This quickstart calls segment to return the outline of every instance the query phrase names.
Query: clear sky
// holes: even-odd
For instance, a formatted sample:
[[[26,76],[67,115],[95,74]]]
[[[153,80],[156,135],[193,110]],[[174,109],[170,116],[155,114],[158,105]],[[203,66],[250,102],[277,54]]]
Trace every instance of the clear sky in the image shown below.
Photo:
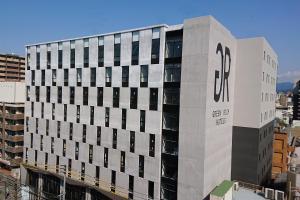
[[[300,0],[195,0],[107,0],[106,1],[98,0],[3,0],[0,5],[1,10],[0,13],[1,24],[0,33],[0,53],[12,53],[24,55],[24,46],[31,43],[51,41],[54,40],[102,33],[138,27],[164,23],[171,25],[181,23],[186,18],[208,15],[212,15],[223,24],[238,38],[249,37],[262,36],[266,37],[279,56],[280,65],[279,72],[279,81],[291,80],[298,76],[300,79]]]

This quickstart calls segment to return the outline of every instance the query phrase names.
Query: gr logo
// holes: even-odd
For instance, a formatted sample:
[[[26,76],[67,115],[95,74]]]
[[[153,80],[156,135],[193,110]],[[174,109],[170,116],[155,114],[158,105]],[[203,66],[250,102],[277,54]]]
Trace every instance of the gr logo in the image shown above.
[[[226,45],[225,50],[224,52],[223,47],[221,43],[218,43],[216,51],[216,54],[220,56],[221,63],[220,70],[215,70],[214,90],[214,98],[215,102],[219,102],[222,93],[222,102],[224,102],[225,92],[225,88],[226,90],[227,98],[227,102],[229,102],[229,91],[228,80],[230,72],[231,63],[231,59],[230,50]]]

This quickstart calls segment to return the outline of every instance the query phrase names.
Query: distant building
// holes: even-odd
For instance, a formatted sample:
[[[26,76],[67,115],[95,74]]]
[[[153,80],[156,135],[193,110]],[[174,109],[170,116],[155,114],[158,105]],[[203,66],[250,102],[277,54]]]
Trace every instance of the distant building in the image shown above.
[[[0,82],[0,145],[0,167],[10,169],[18,168],[23,156],[23,147],[24,125],[24,113],[25,91],[25,84],[20,82]]]
[[[25,77],[25,58],[20,56],[8,54],[0,54],[0,82],[2,81],[11,82],[9,81],[15,82],[24,81]]]
[[[260,38],[258,39],[244,39],[238,41],[236,68],[234,113],[232,147],[232,179],[251,183],[259,185],[265,183],[271,179],[272,157],[273,153],[272,149],[275,113],[276,87],[276,82],[278,61],[276,54],[270,45],[265,39]]]
[[[277,58],[264,38],[237,39],[222,25],[211,16],[186,19],[183,24],[170,26],[166,25],[159,25],[87,37],[36,44],[27,46],[26,86],[27,96],[25,113],[27,122],[24,145],[24,172],[22,172],[22,182],[29,185],[31,190],[46,196],[50,193],[58,196],[62,191],[62,165],[66,166],[66,199],[92,199],[107,198],[196,200],[206,198],[214,188],[226,179],[231,179],[231,166],[232,150],[234,150],[234,169],[241,170],[245,161],[237,159],[236,155],[245,156],[250,150],[238,148],[239,135],[243,145],[250,147],[253,168],[246,171],[246,176],[254,175],[254,182],[260,182],[268,177],[264,174],[271,170],[272,146],[273,121],[275,114],[274,106],[277,64]],[[236,138],[232,139],[232,129],[233,125]],[[264,154],[258,162],[259,155],[263,150]],[[259,135],[264,135],[264,140],[259,140]],[[264,168],[262,175],[256,172]],[[236,147],[232,148],[232,141]]]
[[[300,120],[300,80],[297,82],[296,82],[293,92],[293,120]]]
[[[295,150],[289,145],[288,140],[288,134],[283,132],[280,132],[276,130],[274,133],[273,151],[272,170],[272,178],[275,179],[277,175],[287,172],[288,168],[289,158],[289,153],[293,152]]]

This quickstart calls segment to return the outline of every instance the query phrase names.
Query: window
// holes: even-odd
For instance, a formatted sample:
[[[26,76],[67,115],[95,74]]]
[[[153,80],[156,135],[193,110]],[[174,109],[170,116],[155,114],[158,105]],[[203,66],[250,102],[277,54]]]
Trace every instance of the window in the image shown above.
[[[122,129],[126,129],[126,117],[127,113],[126,109],[122,109]]]
[[[38,133],[38,126],[39,128],[38,118],[36,118],[35,120],[36,124],[36,128],[35,126],[36,130],[37,131],[35,131],[37,135]]]
[[[43,135],[40,135],[40,151],[43,151]]]
[[[149,110],[157,110],[158,104],[158,88],[150,88],[150,101]]]
[[[67,104],[64,104],[64,121],[67,121]]]
[[[149,155],[150,157],[154,157],[155,155],[155,135],[153,134],[148,135],[150,136],[149,139]]]
[[[33,165],[37,166],[37,161],[38,153],[36,149],[35,152],[35,164]]]
[[[143,178],[144,176],[144,156],[140,155],[139,156],[139,177]]]
[[[74,104],[75,98],[75,88],[74,87],[70,87],[69,93],[70,97],[70,104]]]
[[[70,48],[71,46],[70,59],[70,68],[75,68],[75,41],[71,41]]]
[[[131,88],[130,97],[130,109],[137,109],[137,104],[138,92],[137,88]]]
[[[73,138],[73,123],[70,123],[69,126],[69,140],[72,140]]]
[[[129,176],[129,192],[128,197],[129,199],[133,199],[134,184],[134,176],[130,175]]]
[[[117,148],[117,129],[113,129],[113,133],[112,144],[112,148],[115,149]]]
[[[63,139],[63,149],[62,154],[65,158],[66,154],[66,141],[67,140]]]
[[[53,155],[54,151],[54,137],[51,137],[51,152]]]
[[[94,125],[94,106],[91,106],[90,109],[90,125]]]
[[[98,146],[102,145],[101,144],[101,127],[98,126],[97,129],[97,137],[96,135],[97,140],[96,138],[97,142],[96,140]]]
[[[59,121],[57,121],[57,138],[60,138],[61,124],[61,122]]]
[[[114,45],[114,66],[120,66],[120,62],[121,50],[121,36],[122,35],[118,34],[116,36],[115,34]]]
[[[87,128],[85,124],[84,124],[82,128],[82,142],[85,143],[86,143],[86,128]]]
[[[83,87],[83,105],[88,105],[88,98],[89,92],[88,91],[88,87]]]
[[[95,185],[98,186],[99,186],[100,170],[100,167],[98,166],[96,166],[96,171],[95,175],[96,173],[95,178]]]
[[[158,64],[159,62],[160,45],[160,28],[156,28],[152,30],[152,39],[151,56],[151,64]]]
[[[112,171],[111,176],[111,192],[115,192],[115,188],[116,178],[116,173],[113,169]]]
[[[90,85],[91,87],[95,87],[96,85],[96,68],[90,68]]]
[[[50,120],[46,119],[46,136],[50,135],[49,134],[49,121]]]
[[[41,118],[44,118],[44,102],[42,102],[41,105]]]
[[[40,87],[38,86],[36,86],[35,91],[36,98],[36,102],[39,102],[40,98]]]
[[[64,69],[64,86],[68,86],[69,73],[68,69]]]
[[[118,88],[113,88],[113,107],[114,107],[118,108],[119,106],[119,98],[120,94],[119,93],[120,89]]]
[[[58,103],[62,103],[62,88],[60,85],[58,88],[58,96],[56,97],[58,97],[57,101]]]
[[[152,181],[148,181],[148,199],[154,199],[154,182]]]
[[[89,145],[89,163],[92,164],[93,160],[93,145]]]
[[[78,68],[76,69],[77,73],[77,86],[81,86],[82,84],[82,69],[80,68]]]
[[[31,73],[31,85],[34,86],[35,86],[35,71],[32,70]]]
[[[27,70],[30,70],[30,53],[27,53],[27,65]],[[27,48],[27,52],[29,51],[29,48]]]
[[[98,87],[97,90],[97,106],[103,106],[103,87]]]
[[[39,53],[40,49],[38,45],[37,47],[36,51],[37,49],[36,58],[36,69],[39,70],[40,68],[40,51]]]
[[[56,86],[57,75],[56,74],[56,69],[52,69],[52,86]]]
[[[107,168],[108,166],[108,148],[104,148],[104,167]]]
[[[129,66],[123,66],[122,69],[122,87],[128,87],[129,79]]]
[[[79,154],[79,142],[76,142],[75,145],[75,160],[78,160]]]
[[[89,41],[90,40],[86,39],[84,41],[84,50],[83,54],[84,52],[84,56],[83,60],[84,62],[84,66],[85,68],[89,67]]]
[[[110,111],[108,107],[106,107],[105,110],[105,127],[109,127],[109,117]]]
[[[41,70],[41,86],[45,86],[45,70]]]
[[[111,67],[106,67],[106,75],[105,86],[107,87],[111,87],[112,74],[112,70]]]
[[[140,132],[145,132],[145,112],[146,111],[142,110],[140,112]]]
[[[26,100],[29,101],[30,101],[30,86],[26,86]]]
[[[81,180],[84,181],[85,177],[85,164],[83,161],[81,164]]]
[[[177,36],[175,37],[169,37],[166,42],[166,58],[180,58],[182,55],[182,36]]]
[[[34,102],[31,102],[31,117],[35,116],[34,115]]]
[[[125,172],[125,152],[123,151],[121,151],[120,166],[120,170],[121,172]]]
[[[135,132],[134,131],[130,131],[130,152],[134,153],[135,151]]]
[[[48,50],[47,51],[47,69],[50,69],[51,67],[51,54],[50,45],[51,44],[47,45]]]
[[[68,172],[68,177],[71,177],[72,165],[72,159],[68,159],[68,170],[69,174]]]
[[[62,43],[58,43],[58,68],[61,69],[63,64],[63,54]]]
[[[50,86],[46,86],[46,102],[49,103],[50,103],[50,97],[51,91],[50,90]]]
[[[104,41],[103,37],[99,37],[98,40],[98,46],[99,44],[98,49],[98,67],[103,67],[104,65]]]
[[[140,87],[147,87],[148,85],[148,65],[143,65],[141,66],[140,77]]]
[[[33,133],[30,133],[30,148],[33,148]]]
[[[52,103],[52,120],[55,120],[55,105],[56,104]]]
[[[132,51],[131,64],[134,65],[138,65],[139,61],[139,32],[133,32],[132,35]]]
[[[77,107],[76,118],[76,122],[79,123],[80,123],[80,106],[79,105],[75,106]]]
[[[48,168],[48,153],[45,153],[45,170],[49,169]]]

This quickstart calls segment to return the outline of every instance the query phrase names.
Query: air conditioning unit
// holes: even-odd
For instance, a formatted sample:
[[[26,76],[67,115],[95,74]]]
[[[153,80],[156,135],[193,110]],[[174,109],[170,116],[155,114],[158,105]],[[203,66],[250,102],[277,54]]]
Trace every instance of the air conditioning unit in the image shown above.
[[[239,189],[239,182],[234,182],[234,183],[233,187],[234,191],[238,191]]]
[[[269,188],[265,188],[265,198],[268,199],[274,199],[274,195],[275,197],[274,193],[274,189]]]
[[[275,190],[275,200],[284,200],[284,192],[283,191]]]

